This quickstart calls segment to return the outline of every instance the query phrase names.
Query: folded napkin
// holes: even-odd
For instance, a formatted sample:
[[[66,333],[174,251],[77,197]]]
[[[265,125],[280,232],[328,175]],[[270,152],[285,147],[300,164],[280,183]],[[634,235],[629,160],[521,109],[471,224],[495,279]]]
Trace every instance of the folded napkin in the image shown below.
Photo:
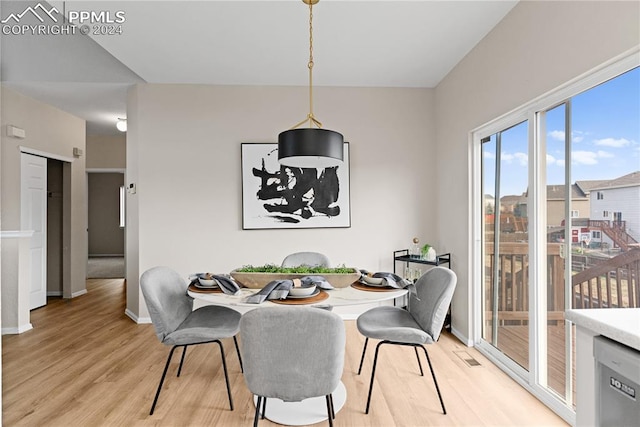
[[[293,280],[275,280],[268,283],[263,289],[256,293],[245,298],[244,303],[250,303],[259,304],[268,299],[283,299],[287,297],[290,289],[293,287]]]
[[[245,298],[244,302],[259,304],[266,300],[279,299],[283,299],[287,298],[289,291],[294,285],[293,280],[287,280],[277,280],[270,282],[260,291]],[[316,285],[319,289],[330,290],[335,288],[322,276],[303,276],[300,280],[303,287],[311,285]]]
[[[237,294],[240,290],[240,286],[230,276],[218,275],[211,275],[211,277],[217,284],[223,293],[233,295]],[[201,273],[199,274],[193,274],[189,276],[189,280],[191,280],[190,285],[195,285],[198,281],[198,277],[200,277]]]
[[[383,284],[386,286],[399,289],[406,289],[413,295],[417,295],[414,283],[411,282],[393,273],[383,272],[373,273],[372,277],[377,278],[383,278]],[[360,283],[367,284],[363,277],[363,276],[367,276],[369,272],[365,270],[360,270],[361,274]]]
[[[336,289],[322,276],[313,275],[311,276],[305,276],[300,279],[303,287],[311,285],[315,285],[321,289],[327,290]]]

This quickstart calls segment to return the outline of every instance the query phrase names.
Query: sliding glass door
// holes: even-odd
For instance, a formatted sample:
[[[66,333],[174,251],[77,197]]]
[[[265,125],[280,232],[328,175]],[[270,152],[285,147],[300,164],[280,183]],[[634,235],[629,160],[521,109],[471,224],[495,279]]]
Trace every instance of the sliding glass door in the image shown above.
[[[540,100],[492,123],[474,134],[478,184],[474,186],[476,204],[475,235],[480,242],[474,256],[478,290],[476,294],[479,348],[506,369],[527,388],[568,419],[575,404],[575,327],[564,318],[565,311],[572,308],[601,309],[616,307],[640,307],[640,289],[638,270],[640,256],[640,67],[619,71],[601,71],[602,81],[595,77],[553,96]]]

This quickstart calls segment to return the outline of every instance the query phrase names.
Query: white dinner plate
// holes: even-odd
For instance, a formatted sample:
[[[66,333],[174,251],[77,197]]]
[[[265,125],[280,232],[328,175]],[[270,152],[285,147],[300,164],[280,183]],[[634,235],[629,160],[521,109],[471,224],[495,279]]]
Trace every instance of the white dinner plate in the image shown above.
[[[319,288],[316,288],[316,289],[312,294],[308,295],[303,295],[297,296],[289,294],[287,297],[287,299],[299,299],[310,298],[316,296],[320,293],[320,289]]]
[[[220,287],[216,284],[210,285],[201,285],[197,280],[194,284],[195,287],[202,289],[215,289]]]
[[[371,283],[363,280],[359,280],[359,284],[360,283],[366,286],[373,287],[382,288],[386,288],[390,287],[386,284],[386,281],[382,281],[381,283],[377,284]]]
[[[362,276],[362,279],[365,281],[367,285],[380,286],[387,286],[383,284],[386,282],[383,278],[372,277],[366,276]]]

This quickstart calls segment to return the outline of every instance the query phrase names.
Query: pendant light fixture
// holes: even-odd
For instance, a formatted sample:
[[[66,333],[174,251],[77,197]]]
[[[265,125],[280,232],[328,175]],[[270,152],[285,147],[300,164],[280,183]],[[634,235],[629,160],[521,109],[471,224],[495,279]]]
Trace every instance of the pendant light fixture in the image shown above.
[[[279,134],[278,141],[278,159],[281,165],[304,168],[324,168],[338,166],[343,162],[343,149],[344,139],[342,134],[328,129],[322,129],[322,123],[316,119],[313,113],[313,68],[314,64],[313,57],[313,5],[317,4],[319,0],[302,0],[309,8],[309,60],[308,64],[309,76],[309,100],[310,108],[307,117],[290,129]],[[308,121],[310,126],[306,128],[298,128]]]
[[[128,131],[127,130],[127,120],[123,118],[118,118],[117,122],[116,123],[116,127],[119,131],[124,132]]]

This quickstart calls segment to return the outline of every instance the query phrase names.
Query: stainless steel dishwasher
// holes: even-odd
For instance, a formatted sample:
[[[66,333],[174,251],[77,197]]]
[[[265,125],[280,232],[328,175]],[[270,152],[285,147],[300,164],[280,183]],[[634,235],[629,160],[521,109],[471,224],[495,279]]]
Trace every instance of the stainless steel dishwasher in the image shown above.
[[[640,352],[634,349],[602,336],[594,337],[594,355],[596,363],[596,420],[598,426],[614,426],[619,427],[628,426],[637,427],[640,423],[640,402],[637,394],[640,388]]]

